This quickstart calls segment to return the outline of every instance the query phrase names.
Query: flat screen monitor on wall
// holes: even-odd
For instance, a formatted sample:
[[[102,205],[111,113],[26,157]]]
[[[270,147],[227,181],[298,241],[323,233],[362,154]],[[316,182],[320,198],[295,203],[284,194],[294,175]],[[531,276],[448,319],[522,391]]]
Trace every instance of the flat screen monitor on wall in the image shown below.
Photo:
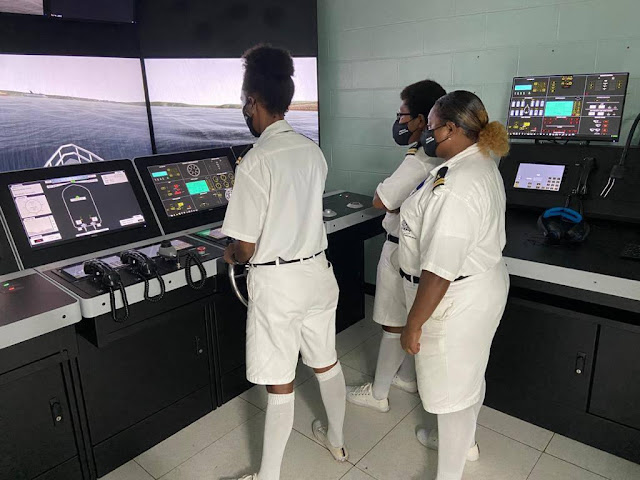
[[[44,9],[43,0],[0,0],[0,13],[14,13],[21,14],[44,15]]]
[[[48,0],[49,10],[48,12],[51,16],[55,17],[79,20],[85,20],[120,23],[131,23],[135,22],[135,4],[136,0]]]
[[[5,171],[77,163],[84,163],[148,155],[152,152],[140,59],[120,58],[72,57],[33,55],[0,55],[0,171]]]
[[[623,112],[629,77],[628,73],[579,74],[525,77],[515,77],[513,82],[508,114],[508,134],[513,138],[552,139],[556,138],[615,142],[619,140]]]
[[[177,152],[252,143],[256,140],[250,133],[245,122],[240,101],[243,72],[242,59],[146,59],[145,63],[157,153]],[[313,57],[294,58],[295,70],[294,80],[296,93],[286,118],[295,130],[319,143],[318,110],[317,62]]]

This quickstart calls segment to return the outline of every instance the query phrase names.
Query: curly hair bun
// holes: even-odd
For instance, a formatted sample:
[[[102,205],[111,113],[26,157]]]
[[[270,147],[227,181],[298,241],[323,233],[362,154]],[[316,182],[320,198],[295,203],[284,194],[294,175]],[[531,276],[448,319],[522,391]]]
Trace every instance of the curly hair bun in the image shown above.
[[[294,63],[290,54],[285,50],[267,45],[261,45],[252,48],[245,53],[243,57],[246,70],[256,74],[268,77],[274,77],[283,80],[294,75]]]
[[[505,126],[499,122],[493,121],[485,125],[483,129],[479,132],[478,145],[482,151],[488,154],[492,151],[496,156],[503,157],[509,152],[509,144],[508,135]]]

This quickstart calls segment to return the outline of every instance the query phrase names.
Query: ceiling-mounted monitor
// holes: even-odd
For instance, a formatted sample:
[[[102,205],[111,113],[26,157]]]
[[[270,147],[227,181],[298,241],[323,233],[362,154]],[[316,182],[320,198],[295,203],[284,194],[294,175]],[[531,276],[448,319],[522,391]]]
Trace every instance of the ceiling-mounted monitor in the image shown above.
[[[48,0],[49,9],[48,14],[54,17],[77,20],[84,20],[117,23],[134,23],[136,19],[135,16],[135,6],[136,0]]]
[[[243,78],[243,64],[240,58],[219,59],[146,59],[145,63],[157,153],[167,153],[254,143],[256,139],[250,134],[243,116],[240,97]],[[294,79],[295,91],[292,104],[285,118],[295,130],[319,143],[317,61],[312,57],[295,57],[294,61],[295,71]]]
[[[40,15],[44,15],[44,0],[0,0],[0,13],[12,13],[21,14]]]
[[[511,138],[580,140],[615,142],[619,140],[625,101],[629,78],[629,73],[602,73],[600,74],[575,74],[525,77],[517,77],[513,79],[508,115],[508,130]]]
[[[56,166],[77,163],[90,163],[152,154],[152,149],[140,59],[131,58],[78,57],[33,55],[0,55],[0,171]]]

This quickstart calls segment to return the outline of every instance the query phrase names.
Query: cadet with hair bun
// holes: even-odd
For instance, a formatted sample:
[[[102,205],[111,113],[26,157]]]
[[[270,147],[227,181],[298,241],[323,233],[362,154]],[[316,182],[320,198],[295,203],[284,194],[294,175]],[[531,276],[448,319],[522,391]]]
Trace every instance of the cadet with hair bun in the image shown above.
[[[261,45],[244,54],[245,74],[242,88],[243,112],[248,128],[259,139],[237,167],[234,190],[229,203],[222,230],[224,234],[237,240],[225,250],[225,259],[229,264],[249,263],[246,363],[248,381],[267,386],[268,395],[261,465],[258,473],[244,476],[241,480],[278,480],[285,448],[294,422],[294,381],[299,354],[304,363],[315,371],[328,420],[327,425],[317,419],[312,425],[313,434],[337,461],[344,462],[348,459],[343,432],[346,403],[345,379],[335,350],[335,317],[339,291],[333,270],[324,253],[328,244],[322,216],[322,200],[328,168],[321,150],[314,142],[295,132],[284,119],[294,95],[294,63],[288,51]]]
[[[498,122],[490,122],[485,108],[478,96],[466,91],[455,91],[439,99],[428,116],[428,125],[420,140],[427,155],[444,159],[402,205],[399,253],[400,274],[403,278],[408,317],[401,339],[402,347],[416,358],[417,381],[424,410],[438,415],[438,429],[434,431],[421,430],[417,432],[418,440],[429,448],[438,449],[438,472],[436,480],[461,480],[466,459],[474,462],[480,456],[475,436],[477,418],[485,396],[485,374],[493,338],[505,308],[509,286],[509,276],[501,253],[506,243],[505,226],[506,196],[501,175],[493,158],[507,155],[509,148],[506,128]]]

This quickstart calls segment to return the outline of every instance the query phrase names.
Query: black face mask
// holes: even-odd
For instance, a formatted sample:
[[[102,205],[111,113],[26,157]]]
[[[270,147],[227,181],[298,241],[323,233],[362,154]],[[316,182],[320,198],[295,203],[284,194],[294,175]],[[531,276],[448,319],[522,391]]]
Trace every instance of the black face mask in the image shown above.
[[[397,144],[402,146],[409,145],[411,136],[414,132],[411,131],[408,126],[409,122],[401,124],[397,119],[393,125],[392,131],[394,140]]]
[[[440,142],[436,141],[434,134],[434,131],[447,125],[442,125],[430,130],[424,130],[422,134],[420,139],[420,143],[423,147],[426,155],[430,157],[437,157],[437,148],[444,140]]]
[[[246,112],[247,104],[248,106],[248,101],[247,101],[242,110],[245,120],[251,134],[256,137],[260,137],[261,134],[254,128],[253,123],[253,117],[248,115]]]

